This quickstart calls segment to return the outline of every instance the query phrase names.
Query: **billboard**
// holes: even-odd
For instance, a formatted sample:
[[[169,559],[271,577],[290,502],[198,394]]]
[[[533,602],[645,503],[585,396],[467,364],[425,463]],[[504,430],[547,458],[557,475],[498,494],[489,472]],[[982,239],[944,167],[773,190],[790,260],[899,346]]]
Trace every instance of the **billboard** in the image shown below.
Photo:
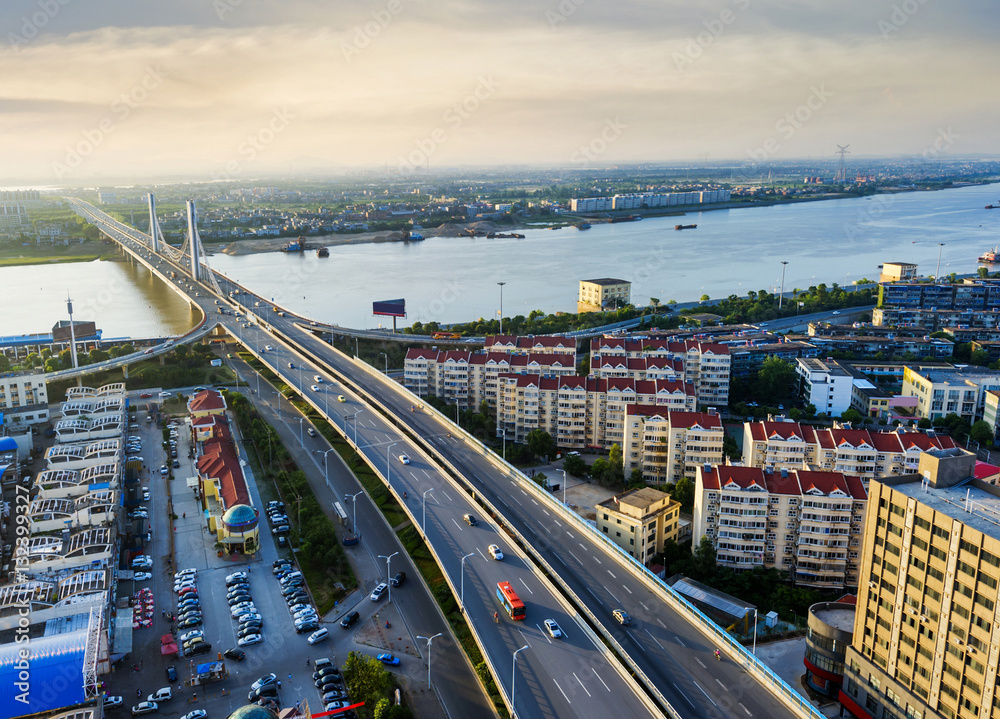
[[[406,317],[405,306],[405,300],[404,298],[390,300],[373,302],[373,315],[379,315],[397,317]]]

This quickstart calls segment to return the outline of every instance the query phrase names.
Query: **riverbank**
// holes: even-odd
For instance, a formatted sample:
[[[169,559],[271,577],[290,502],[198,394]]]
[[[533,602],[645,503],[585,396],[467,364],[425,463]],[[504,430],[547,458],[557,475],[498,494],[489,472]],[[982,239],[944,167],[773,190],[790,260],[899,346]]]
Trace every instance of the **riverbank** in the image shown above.
[[[100,242],[88,242],[66,246],[39,246],[33,245],[26,247],[20,244],[14,246],[8,245],[0,245],[0,267],[14,267],[19,266],[91,262],[99,260],[113,261],[121,257],[115,248]]]

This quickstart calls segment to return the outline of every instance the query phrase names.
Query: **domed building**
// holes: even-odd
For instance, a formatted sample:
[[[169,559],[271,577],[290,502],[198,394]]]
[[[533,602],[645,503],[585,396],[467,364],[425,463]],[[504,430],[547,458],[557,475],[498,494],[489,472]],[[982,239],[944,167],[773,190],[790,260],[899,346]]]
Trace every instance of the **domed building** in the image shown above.
[[[247,504],[235,504],[223,513],[221,524],[221,535],[220,539],[230,551],[236,551],[247,554],[252,554],[256,551],[259,541],[258,512]]]
[[[238,708],[229,715],[227,719],[277,719],[278,714],[270,709],[253,704],[249,704]]]

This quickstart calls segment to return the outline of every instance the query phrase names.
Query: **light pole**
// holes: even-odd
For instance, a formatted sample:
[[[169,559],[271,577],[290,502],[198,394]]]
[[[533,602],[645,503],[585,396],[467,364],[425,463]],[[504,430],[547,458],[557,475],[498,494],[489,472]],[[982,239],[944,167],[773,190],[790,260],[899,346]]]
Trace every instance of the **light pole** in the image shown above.
[[[502,335],[503,333],[503,316],[502,303],[503,287],[507,282],[497,282],[500,288],[500,313],[499,334]]]
[[[323,454],[324,458],[325,483],[328,489],[330,488],[328,469],[328,454],[333,451],[335,451],[335,448],[330,448],[332,449],[324,451],[322,450],[314,450],[315,453]]]
[[[943,247],[945,243],[938,243],[939,247],[939,255],[936,268],[935,275],[935,283],[939,282],[939,276],[941,257],[943,251]]]
[[[359,348],[358,337],[355,337],[356,349],[356,359],[359,355]]]
[[[422,511],[422,533],[426,534],[426,502],[427,494],[435,490],[433,487],[423,492],[422,502],[423,506]]]
[[[565,469],[562,470],[563,476],[563,504],[566,505],[566,492],[567,478],[567,474]]]
[[[506,436],[506,430],[504,427],[502,430],[503,442],[502,457],[505,461]]]
[[[396,446],[396,442],[388,445],[386,448],[387,453],[386,456],[387,465],[386,478],[387,485],[391,488],[391,481],[390,477],[391,473],[391,466],[389,462],[389,450],[394,446]]]
[[[782,267],[782,271],[780,288],[779,297],[779,303],[778,308],[780,312],[782,306],[784,281],[785,275],[785,271],[788,261],[781,261]]]
[[[385,363],[385,374],[388,375],[387,361],[388,359],[387,353],[383,352],[378,353],[384,357]]]
[[[466,559],[475,556],[474,552],[466,555],[462,557],[461,564],[461,576],[460,599],[460,612],[464,614],[464,567]]]
[[[387,575],[388,597],[387,603],[391,603],[391,599],[390,562],[392,557],[396,556],[399,552],[397,551],[390,555],[379,555],[379,558],[383,558],[386,559],[387,565]]]
[[[349,418],[354,421],[354,439],[355,449],[357,446],[357,418],[360,413],[364,411],[363,409],[359,409]],[[346,430],[346,424],[347,418],[345,415],[345,432]]]
[[[754,633],[752,653],[755,655],[756,644],[757,634],[757,626],[758,612],[756,606],[754,609]]]
[[[442,633],[438,633],[430,637],[418,636],[417,635],[417,639],[423,639],[427,641],[428,651],[428,689],[431,685],[431,651],[432,643],[433,639],[438,637],[442,635]]]
[[[298,420],[300,424],[300,447],[304,449],[304,436],[303,438],[304,417],[299,417]]]
[[[518,653],[529,648],[529,645],[525,645],[513,653],[512,668],[512,688],[511,699],[512,717],[516,719],[515,693],[516,671],[516,658]]]
[[[360,491],[353,494],[344,494],[345,498],[350,497],[352,501],[352,513],[353,515],[352,520],[353,526],[353,530],[356,535],[360,537],[360,533],[356,522],[356,497],[364,493]]]

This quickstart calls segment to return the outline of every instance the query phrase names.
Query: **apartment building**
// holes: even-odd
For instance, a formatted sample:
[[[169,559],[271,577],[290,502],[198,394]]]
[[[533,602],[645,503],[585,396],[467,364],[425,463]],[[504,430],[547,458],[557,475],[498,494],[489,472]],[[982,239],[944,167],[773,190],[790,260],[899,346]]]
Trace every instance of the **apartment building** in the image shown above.
[[[724,431],[720,417],[716,414],[682,411],[666,411],[661,407],[629,403],[625,409],[625,432],[623,448],[624,471],[627,477],[636,467],[642,471],[644,481],[659,484],[673,483],[684,477],[694,479],[697,466],[722,464]]]
[[[921,453],[956,447],[951,437],[930,434],[917,430],[901,428],[884,432],[857,430],[835,423],[832,428],[819,428],[788,421],[744,422],[743,463],[746,467],[781,469],[814,469],[839,472],[860,477],[864,483],[879,477],[911,473],[917,469]]]
[[[813,405],[818,415],[838,416],[851,407],[854,377],[835,360],[821,360],[817,358],[798,358],[796,362],[796,373],[799,385],[799,393],[804,403]]]
[[[900,395],[917,398],[916,411],[919,416],[932,420],[953,413],[965,419],[971,424],[982,417],[985,409],[985,396],[987,391],[1000,389],[1000,372],[974,367],[958,367],[931,369],[922,369],[906,366]]]
[[[652,488],[640,488],[599,503],[596,508],[596,528],[639,562],[646,564],[662,551],[666,540],[676,541],[679,527],[680,503],[671,499],[670,495]]]
[[[602,311],[607,308],[613,309],[631,304],[631,281],[614,278],[605,277],[579,281],[578,312]]]
[[[896,262],[883,263],[879,278],[880,283],[911,281],[917,279],[917,265],[912,263]]]
[[[484,400],[490,407],[496,407],[498,377],[503,374],[529,374],[546,377],[576,375],[575,354],[550,352],[546,353],[514,353],[502,351],[479,352],[459,351],[441,351],[433,349],[409,349],[404,360],[404,386],[420,396],[434,395],[465,408],[478,408]]]
[[[847,335],[833,334],[816,335],[809,338],[809,343],[816,347],[823,355],[835,352],[844,352],[864,357],[885,356],[911,354],[917,357],[944,358],[951,357],[954,351],[954,342],[946,339],[925,337],[926,330],[920,328],[920,337],[909,337],[905,336],[889,337],[878,335],[871,336],[856,334]]]
[[[49,421],[48,399],[44,373],[8,373],[0,376],[0,415],[5,416],[5,421],[15,426],[45,423]]]
[[[661,380],[603,379],[587,376],[542,377],[535,375],[506,374],[498,376],[497,429],[498,435],[517,442],[525,442],[528,433],[535,429],[541,429],[549,433],[560,447],[575,449],[594,447],[608,449],[615,443],[624,446],[625,407],[632,404],[653,405],[668,410],[696,410],[695,388],[689,383]]]
[[[970,309],[952,310],[912,307],[897,308],[893,307],[876,307],[873,311],[873,324],[880,326],[892,326],[921,327],[925,333],[956,330],[963,332],[993,332],[1000,323],[1000,309],[982,310]]]
[[[846,649],[843,687],[839,696],[845,712],[860,719],[914,718],[981,719],[997,716],[1000,710],[997,664],[1000,644],[1000,624],[996,617],[1000,579],[1000,489],[973,478],[975,456],[959,449],[923,454],[917,473],[875,481],[870,486],[871,505],[865,524],[856,620],[851,645]]]
[[[787,571],[797,585],[829,589],[840,589],[857,586],[861,537],[867,502],[867,492],[860,478],[836,472],[785,469],[769,472],[759,468],[720,465],[713,467],[697,467],[694,512],[694,542],[708,536],[715,546],[718,564],[736,569],[751,569],[757,566],[774,567]]]
[[[645,372],[650,380],[649,372],[670,372],[675,365],[648,364],[648,360],[681,360],[684,364],[683,381],[693,383],[697,391],[698,403],[705,406],[725,407],[728,403],[731,359],[729,346],[721,344],[691,340],[678,341],[667,338],[639,337],[598,337],[591,340],[591,372],[595,372],[594,368],[606,376],[610,373],[627,376],[630,370],[628,360],[647,360]],[[634,371],[638,374],[640,365],[636,362]]]
[[[538,336],[497,335],[485,337],[483,350],[488,353],[495,352],[501,352],[511,354],[569,354],[573,355],[572,362],[576,361],[577,340],[575,338],[555,335]]]

